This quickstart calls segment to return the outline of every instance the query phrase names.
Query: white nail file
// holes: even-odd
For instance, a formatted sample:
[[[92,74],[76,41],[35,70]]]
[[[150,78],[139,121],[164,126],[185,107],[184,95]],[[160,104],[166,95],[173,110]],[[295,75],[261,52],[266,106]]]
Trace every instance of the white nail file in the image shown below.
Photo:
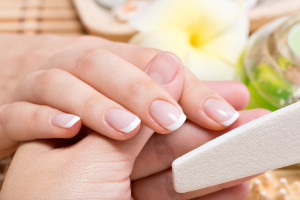
[[[223,183],[261,173],[270,170],[279,168],[300,162],[300,102],[298,102],[257,119],[239,127],[207,143],[175,160],[172,165],[174,185],[177,192],[182,193],[188,192]]]

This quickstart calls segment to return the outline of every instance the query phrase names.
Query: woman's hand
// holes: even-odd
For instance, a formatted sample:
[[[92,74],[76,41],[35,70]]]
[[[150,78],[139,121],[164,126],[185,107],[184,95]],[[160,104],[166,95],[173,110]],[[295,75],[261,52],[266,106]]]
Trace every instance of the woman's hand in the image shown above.
[[[182,109],[190,120],[203,127],[214,130],[224,129],[236,120],[239,114],[234,110],[243,107],[249,96],[246,89],[239,97],[241,103],[235,104],[234,108],[208,86],[200,81],[191,73],[183,69],[181,61],[173,54],[153,49],[149,49],[121,43],[112,42],[96,37],[79,37],[69,38],[54,36],[24,36],[0,35],[0,90],[0,148],[1,156],[11,153],[15,148],[19,141],[50,138],[70,138],[77,134],[82,123],[97,132],[114,139],[123,140],[130,138],[138,132],[141,118],[142,123],[158,133],[169,133],[182,125],[185,118]],[[227,82],[223,86],[239,88],[244,86]],[[175,101],[179,99],[179,104]]]
[[[92,132],[78,142],[68,141],[35,141],[22,145],[18,150],[11,164],[1,192],[1,199],[109,199],[162,200],[188,199],[207,200],[241,200],[245,198],[248,190],[246,184],[241,184],[244,180],[237,181],[183,194],[176,193],[173,187],[170,167],[173,160],[178,157],[216,137],[228,131],[211,131],[202,128],[189,121],[184,124],[180,129],[169,135],[161,135],[157,134],[151,137],[153,131],[143,125],[139,134],[133,138],[126,141],[116,141]],[[233,84],[229,87],[222,83],[212,83],[216,90],[221,92],[222,96],[235,107],[246,104],[245,100],[231,98],[232,95],[239,96],[245,92],[243,88]],[[263,115],[269,112],[262,110],[240,111],[241,116],[230,129],[234,128]]]

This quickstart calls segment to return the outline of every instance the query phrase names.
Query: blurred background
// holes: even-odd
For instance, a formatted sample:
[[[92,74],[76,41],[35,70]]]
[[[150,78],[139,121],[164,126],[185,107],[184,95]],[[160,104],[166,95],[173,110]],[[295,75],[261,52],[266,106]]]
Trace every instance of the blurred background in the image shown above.
[[[188,0],[48,0],[0,0],[0,34],[55,34],[73,36],[87,34],[99,36],[116,41],[127,42],[143,46],[158,48],[176,53],[183,61],[186,67],[195,73],[201,80],[239,80],[248,86],[251,95],[251,99],[248,108],[265,108],[273,111],[300,100],[300,0],[200,0],[196,6]],[[300,200],[300,168],[296,165],[285,168],[268,172],[250,181],[251,192],[247,200]],[[2,180],[11,158],[0,161],[1,180]]]

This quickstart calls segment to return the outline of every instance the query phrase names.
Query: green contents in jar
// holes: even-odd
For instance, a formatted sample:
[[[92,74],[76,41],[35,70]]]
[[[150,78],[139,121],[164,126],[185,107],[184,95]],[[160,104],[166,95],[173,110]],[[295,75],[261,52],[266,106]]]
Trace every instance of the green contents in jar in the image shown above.
[[[287,18],[283,18],[275,21],[267,25],[252,35],[247,46],[238,63],[237,70],[239,80],[247,85],[250,93],[250,100],[248,108],[265,108],[273,111],[300,100],[300,68],[299,64],[300,52],[300,15]]]
[[[266,96],[266,97],[273,105],[277,105],[281,106],[285,105],[291,95],[293,94],[292,83],[289,82],[282,77],[272,69],[271,70],[270,66],[264,63],[261,63],[257,66],[256,71],[253,72],[253,85]]]
[[[287,99],[292,91],[292,86],[287,83],[279,77],[276,74],[267,64],[261,63],[253,73],[253,80],[250,81],[246,73],[243,63],[243,55],[238,64],[237,71],[239,76],[239,80],[245,84],[248,88],[250,93],[250,100],[249,104],[247,108],[249,109],[256,108],[265,108],[273,111],[278,109],[280,107],[274,105],[267,100],[265,96],[272,97],[273,101],[280,102],[280,99]]]

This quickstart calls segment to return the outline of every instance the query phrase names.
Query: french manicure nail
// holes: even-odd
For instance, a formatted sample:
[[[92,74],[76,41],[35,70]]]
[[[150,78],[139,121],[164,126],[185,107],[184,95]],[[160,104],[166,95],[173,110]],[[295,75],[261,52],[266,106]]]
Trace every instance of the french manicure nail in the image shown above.
[[[204,104],[204,111],[207,116],[217,123],[221,124],[225,126],[229,126],[232,124],[238,119],[239,115],[239,114],[232,106],[227,103],[220,100],[214,99],[208,99]]]
[[[173,55],[169,53],[165,52],[161,52],[163,53],[158,54],[150,64],[149,69],[146,71],[149,76],[157,83],[161,85],[165,85],[170,83],[175,77],[179,68],[180,63],[177,58]]]
[[[138,117],[131,113],[127,111],[119,109],[115,109],[115,108],[107,111],[105,117],[106,122],[112,127],[117,130],[124,133],[128,133],[132,131],[136,128],[137,128],[141,121]]]
[[[162,100],[156,100],[151,104],[150,109],[150,114],[155,121],[160,125],[165,128],[172,131],[177,129],[182,126],[186,119],[185,115],[180,108],[178,108],[172,104]]]
[[[53,116],[51,120],[54,125],[61,128],[70,128],[76,124],[80,119],[81,118],[75,115],[62,113],[60,114],[56,114],[58,115]]]

